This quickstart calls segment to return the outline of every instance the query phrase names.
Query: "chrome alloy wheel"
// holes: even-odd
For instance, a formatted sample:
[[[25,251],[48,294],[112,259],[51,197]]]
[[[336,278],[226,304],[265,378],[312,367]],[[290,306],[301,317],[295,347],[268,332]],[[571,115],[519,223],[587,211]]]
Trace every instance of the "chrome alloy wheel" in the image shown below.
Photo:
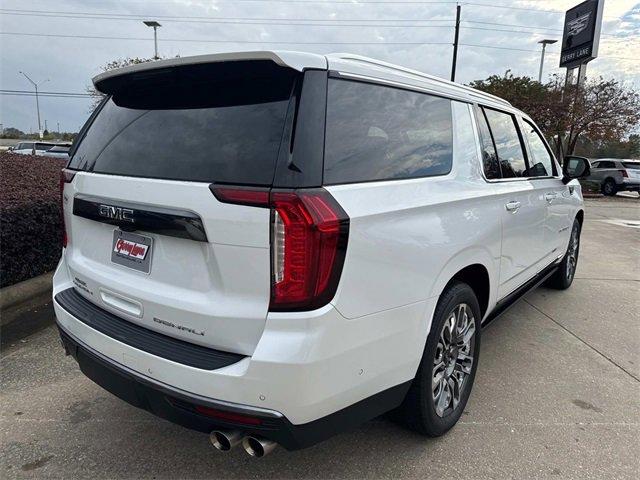
[[[465,383],[472,370],[473,364],[476,327],[475,320],[471,309],[467,304],[463,303],[456,306],[449,314],[440,333],[433,366],[431,387],[436,412],[438,416],[444,417],[451,413],[458,406]]]
[[[575,273],[578,258],[579,240],[579,227],[576,223],[573,227],[568,250],[567,254],[566,271],[566,278],[570,281],[573,277]]]

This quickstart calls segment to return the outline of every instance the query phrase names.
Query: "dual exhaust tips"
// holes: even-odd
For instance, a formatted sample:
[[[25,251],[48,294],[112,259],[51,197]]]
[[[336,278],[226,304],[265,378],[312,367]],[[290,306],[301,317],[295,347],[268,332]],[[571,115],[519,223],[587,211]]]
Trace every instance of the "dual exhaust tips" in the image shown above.
[[[241,431],[235,430],[230,431],[220,430],[215,430],[210,433],[210,440],[212,444],[217,450],[225,452],[229,451],[241,442],[244,449],[250,456],[258,458],[262,457],[270,453],[277,447],[277,443],[263,438],[249,436],[245,436]]]

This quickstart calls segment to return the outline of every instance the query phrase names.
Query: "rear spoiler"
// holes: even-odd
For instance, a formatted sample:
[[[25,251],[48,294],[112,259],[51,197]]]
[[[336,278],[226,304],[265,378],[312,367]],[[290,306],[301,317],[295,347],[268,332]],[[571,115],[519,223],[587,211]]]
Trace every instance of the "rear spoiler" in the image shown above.
[[[280,52],[270,51],[251,51],[249,52],[238,52],[173,58],[163,60],[146,62],[112,70],[100,74],[93,78],[93,84],[98,91],[104,94],[114,94],[134,78],[142,79],[147,78],[152,78],[182,67],[186,67],[224,62],[249,61],[271,61],[279,66],[292,69],[301,72],[307,69],[328,69],[325,56],[308,53],[284,51]]]

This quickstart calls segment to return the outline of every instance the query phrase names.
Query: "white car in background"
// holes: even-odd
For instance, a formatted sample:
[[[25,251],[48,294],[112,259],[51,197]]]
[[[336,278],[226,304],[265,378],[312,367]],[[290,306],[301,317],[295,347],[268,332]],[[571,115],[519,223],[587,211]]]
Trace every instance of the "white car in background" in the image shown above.
[[[245,52],[161,60],[110,71],[93,79],[105,99],[81,131],[61,180],[64,234],[62,257],[53,280],[54,307],[63,344],[89,378],[129,403],[184,426],[209,434],[214,446],[224,452],[241,443],[250,456],[263,456],[279,444],[290,450],[307,447],[395,408],[407,426],[429,437],[445,434],[458,421],[469,397],[479,359],[481,328],[541,282],[561,290],[571,286],[577,263],[584,208],[580,184],[572,179],[589,174],[587,159],[567,157],[563,172],[533,120],[504,100],[458,84],[376,60],[348,54],[320,55],[295,52]]]
[[[640,193],[640,160],[604,158],[592,161],[591,168],[591,175],[584,181],[595,187],[599,188],[604,195],[611,196],[615,195],[618,191],[635,191]]]

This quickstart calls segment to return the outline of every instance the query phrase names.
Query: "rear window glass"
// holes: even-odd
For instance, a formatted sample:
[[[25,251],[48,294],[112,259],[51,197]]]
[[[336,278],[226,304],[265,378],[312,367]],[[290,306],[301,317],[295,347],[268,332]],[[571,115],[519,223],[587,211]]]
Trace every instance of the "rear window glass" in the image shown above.
[[[410,178],[447,174],[452,169],[452,116],[450,100],[422,93],[352,81],[330,79],[328,87],[324,182],[329,184]]]
[[[640,170],[640,162],[623,162],[623,166],[628,169]]]
[[[165,179],[257,185],[271,185],[273,177],[294,77],[290,71],[282,69],[282,73],[254,78],[246,74],[235,78],[228,75],[207,76],[168,76],[167,81],[159,81],[144,88],[113,96],[106,102],[73,155],[68,168],[108,174]]]

